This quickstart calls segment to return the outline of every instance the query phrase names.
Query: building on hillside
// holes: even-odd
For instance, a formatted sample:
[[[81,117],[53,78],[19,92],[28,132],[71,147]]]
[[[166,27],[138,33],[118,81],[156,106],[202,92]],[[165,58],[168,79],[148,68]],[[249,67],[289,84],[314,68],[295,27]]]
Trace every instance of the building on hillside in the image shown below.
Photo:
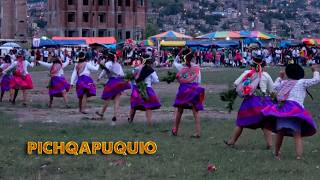
[[[147,7],[147,0],[48,0],[48,33],[52,36],[61,36],[74,37],[76,36],[91,37],[115,36],[118,40],[123,40],[131,38],[133,39],[140,40],[144,38],[145,34]]]

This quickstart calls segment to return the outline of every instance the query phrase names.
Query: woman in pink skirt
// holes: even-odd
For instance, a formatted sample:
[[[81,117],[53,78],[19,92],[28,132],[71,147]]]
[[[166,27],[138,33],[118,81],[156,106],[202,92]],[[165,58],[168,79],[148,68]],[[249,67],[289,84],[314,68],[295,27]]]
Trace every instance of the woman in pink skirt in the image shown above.
[[[112,123],[114,124],[117,120],[118,113],[120,101],[120,97],[123,91],[124,91],[131,88],[130,84],[126,81],[124,79],[124,73],[122,68],[120,64],[116,61],[117,59],[116,54],[112,52],[108,52],[107,57],[105,57],[109,60],[103,65],[102,64],[103,70],[99,76],[98,81],[102,78],[107,74],[107,75],[109,79],[107,83],[105,84],[103,92],[101,99],[102,99],[106,102],[105,103],[101,111],[102,112],[96,112],[96,114],[102,118],[103,118],[108,106],[110,101],[114,99],[114,115],[112,119]]]
[[[76,85],[76,88],[77,96],[79,100],[79,112],[83,114],[88,114],[85,110],[87,101],[87,97],[88,98],[92,96],[96,96],[96,86],[93,80],[90,75],[92,70],[93,71],[98,71],[99,69],[99,64],[97,64],[92,61],[88,62],[86,59],[84,52],[80,52],[78,56],[78,63],[76,64],[72,74],[71,81],[71,86]]]
[[[198,65],[191,63],[193,55],[191,49],[185,49],[182,53],[182,58],[185,63],[184,65],[178,62],[180,56],[177,56],[174,62],[174,65],[178,71],[177,75],[180,85],[176,97],[175,102],[173,106],[177,108],[176,116],[173,129],[172,130],[172,135],[177,136],[180,123],[181,119],[184,109],[191,109],[193,113],[195,121],[195,133],[190,137],[195,138],[200,138],[200,130],[201,132],[200,123],[200,117],[199,112],[205,108],[203,106],[205,94],[205,89],[200,86],[201,80],[201,75],[200,68]]]
[[[9,91],[10,95],[10,102],[12,101],[13,93],[12,87],[13,85],[13,78],[12,71],[11,73],[10,71],[5,74],[2,75],[1,83],[1,93],[0,102],[2,102],[3,98],[4,95],[6,91]],[[1,72],[6,69],[11,65],[11,57],[8,55],[6,55],[4,59],[4,63],[0,65],[0,75],[2,74]]]
[[[67,66],[69,65],[70,61],[67,61],[63,63],[62,64],[61,60],[56,57],[52,58],[52,63],[43,62],[41,61],[37,61],[39,64],[50,69],[50,76],[51,78],[48,85],[49,90],[48,92],[50,99],[49,104],[49,108],[53,107],[52,106],[53,101],[54,97],[63,97],[63,98],[66,108],[69,108],[67,97],[67,93],[70,89],[70,85],[66,80],[64,76],[64,72],[63,69]]]
[[[35,63],[31,62],[31,63],[25,60],[23,55],[24,55],[23,51],[19,51],[17,56],[17,60],[11,64],[8,68],[3,71],[4,75],[12,70],[13,70],[13,76],[12,87],[15,91],[14,92],[14,96],[12,102],[12,104],[15,104],[18,94],[19,90],[22,90],[23,94],[23,105],[26,106],[27,104],[27,90],[33,89],[33,84],[31,76],[27,71],[28,67],[33,67]]]

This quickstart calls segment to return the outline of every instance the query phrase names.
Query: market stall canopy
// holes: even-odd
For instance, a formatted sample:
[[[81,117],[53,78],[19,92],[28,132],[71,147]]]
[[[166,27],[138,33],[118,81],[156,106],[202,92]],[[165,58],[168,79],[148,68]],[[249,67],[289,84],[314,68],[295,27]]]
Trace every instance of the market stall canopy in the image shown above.
[[[258,31],[219,31],[210,33],[200,36],[196,37],[199,39],[235,39],[252,38],[256,38],[265,40],[276,39],[276,36]]]
[[[240,33],[237,31],[219,31],[210,33],[200,36],[199,36],[196,38],[203,39],[224,39],[228,38],[233,39],[240,38]]]
[[[162,46],[171,47],[182,47],[186,45],[186,41],[161,41],[160,45]]]
[[[190,40],[186,42],[186,46],[191,47],[210,47],[214,45],[214,41],[204,40]]]
[[[215,40],[214,45],[221,48],[232,48],[232,47],[234,48],[240,46],[240,42],[235,40],[225,40],[223,41],[216,41]]]
[[[86,41],[84,40],[58,40],[44,39],[40,39],[40,43],[35,47],[54,46],[71,46],[86,45]]]
[[[302,42],[307,45],[314,46],[319,46],[320,44],[320,39],[314,38],[305,38],[301,40],[303,41]]]
[[[90,47],[104,48],[109,49],[116,50],[116,44],[105,44],[93,43],[95,44],[91,44]]]
[[[0,46],[0,47],[7,48],[20,48],[22,47],[18,44],[13,42],[9,42],[7,43],[6,43]]]
[[[299,46],[303,43],[302,42],[295,40],[284,40],[280,41],[280,48],[294,47]]]
[[[155,44],[152,40],[148,39],[150,40],[144,40],[140,42],[139,41],[139,45],[143,47],[150,46],[155,46]]]
[[[166,31],[168,32],[164,32],[157,35],[152,36],[148,39],[151,39],[153,41],[165,40],[169,41],[180,40],[185,40],[192,39],[193,37],[183,34],[173,31]]]
[[[56,40],[83,40],[87,42],[85,43],[89,45],[92,44],[96,43],[103,44],[116,44],[116,39],[113,37],[65,37],[55,36],[51,39]]]

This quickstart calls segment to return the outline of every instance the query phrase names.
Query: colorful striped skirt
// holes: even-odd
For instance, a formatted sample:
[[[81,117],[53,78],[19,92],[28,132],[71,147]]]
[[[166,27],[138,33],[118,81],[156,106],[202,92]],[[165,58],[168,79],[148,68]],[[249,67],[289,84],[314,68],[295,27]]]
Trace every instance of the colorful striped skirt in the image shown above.
[[[62,97],[62,95],[64,91],[68,92],[70,89],[70,85],[63,76],[54,76],[52,77],[51,77],[48,88],[49,88],[49,92],[48,92],[50,96],[58,97]]]
[[[13,89],[26,90],[33,89],[33,84],[32,79],[30,74],[28,74],[24,76],[15,75],[13,76],[12,87]]]
[[[248,96],[250,97],[245,97],[242,103],[238,112],[236,123],[237,126],[247,128],[255,129],[259,128],[263,128],[265,125],[264,117],[262,116],[261,112],[265,107],[273,105],[273,103],[270,97],[266,96]]]
[[[153,89],[151,87],[147,87],[147,91],[148,99],[143,99],[139,93],[139,91],[136,85],[133,85],[132,89],[131,100],[131,108],[136,110],[140,110],[144,111],[148,109],[151,110],[159,109],[161,106],[161,105],[157,96]]]
[[[1,90],[2,92],[6,91],[10,91],[8,90],[12,89],[13,85],[13,76],[11,75],[4,75],[2,78],[0,85],[1,83]]]
[[[116,95],[120,94],[124,91],[131,88],[130,84],[122,78],[118,78],[112,77],[114,78],[109,78],[108,82],[105,84],[101,99],[106,100],[114,99]]]
[[[86,93],[87,97],[96,96],[96,86],[93,81],[91,77],[84,75],[83,75],[79,77],[78,78],[76,85],[76,89],[77,95],[78,98],[82,98]]]
[[[270,120],[267,122],[270,124],[268,129],[272,130],[272,131],[277,133],[281,132],[283,135],[288,136],[293,136],[295,132],[296,133],[300,132],[303,137],[307,136],[311,136],[315,134],[317,130],[317,126],[313,119],[312,118],[311,114],[301,106],[301,105],[294,101],[287,100],[285,103],[280,106],[278,104],[266,107],[262,111],[263,116],[268,117]]]
[[[199,111],[204,110],[204,105],[205,93],[205,89],[199,86],[198,83],[191,83],[189,84],[180,84],[176,97],[175,102],[173,106],[176,107],[181,107],[185,109],[191,109],[194,107]]]

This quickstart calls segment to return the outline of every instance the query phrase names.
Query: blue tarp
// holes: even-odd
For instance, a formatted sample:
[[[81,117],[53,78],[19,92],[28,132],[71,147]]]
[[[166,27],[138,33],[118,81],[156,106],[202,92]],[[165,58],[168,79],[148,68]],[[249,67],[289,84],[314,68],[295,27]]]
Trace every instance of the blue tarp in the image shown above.
[[[214,46],[216,47],[225,48],[236,47],[240,45],[239,41],[233,40],[227,40],[217,41],[213,41],[205,40],[207,41],[199,40],[192,40],[190,41],[186,41],[186,46],[193,47],[204,47],[206,48]]]
[[[41,39],[40,42],[39,47],[50,46],[73,46],[82,45],[86,45],[86,41],[84,40],[57,40],[45,39]]]
[[[281,48],[285,48],[294,46],[298,46],[301,45],[301,42],[292,40],[284,40],[280,41],[280,46]]]

